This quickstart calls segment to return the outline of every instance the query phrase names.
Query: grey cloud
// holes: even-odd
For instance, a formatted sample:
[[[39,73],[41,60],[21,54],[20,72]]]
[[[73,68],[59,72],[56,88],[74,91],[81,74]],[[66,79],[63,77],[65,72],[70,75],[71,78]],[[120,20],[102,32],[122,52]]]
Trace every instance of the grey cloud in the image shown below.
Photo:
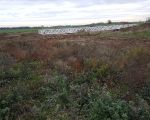
[[[150,15],[150,9],[149,4],[150,6],[150,0],[142,0],[144,1],[138,0],[35,0],[0,0],[0,26],[8,25],[8,23],[9,23],[15,26],[18,22],[26,23],[28,22],[32,23],[37,22],[42,23],[40,22],[44,21],[48,23],[51,22],[56,21],[61,23],[62,20],[66,21],[71,20],[81,21],[93,19],[102,20],[109,19],[113,19],[120,20],[126,18],[130,19],[128,16],[132,16],[133,18],[132,19],[136,21],[137,17],[142,19],[145,18]],[[71,22],[67,24],[73,24]],[[77,24],[79,23],[78,21]]]

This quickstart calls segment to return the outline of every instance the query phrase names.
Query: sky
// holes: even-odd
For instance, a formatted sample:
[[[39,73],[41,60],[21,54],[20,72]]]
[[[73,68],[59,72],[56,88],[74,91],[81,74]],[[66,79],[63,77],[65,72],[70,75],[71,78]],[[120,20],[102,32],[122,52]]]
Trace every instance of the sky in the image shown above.
[[[9,27],[30,26],[40,26],[44,25],[45,26],[66,25],[74,25],[87,24],[101,22],[105,22],[109,20],[116,21],[141,21],[146,20],[147,17],[150,17],[150,0],[0,0],[0,27]]]

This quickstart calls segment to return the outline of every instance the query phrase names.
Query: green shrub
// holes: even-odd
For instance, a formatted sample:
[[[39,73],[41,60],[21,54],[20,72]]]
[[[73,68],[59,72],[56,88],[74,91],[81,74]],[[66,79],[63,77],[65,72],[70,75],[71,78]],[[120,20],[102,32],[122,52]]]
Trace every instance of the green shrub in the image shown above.
[[[112,96],[110,96],[109,92],[105,92],[102,94],[98,95],[98,94],[95,96],[91,96],[90,101],[89,118],[91,120],[149,120],[150,118],[150,108],[146,101],[140,97],[137,97],[135,101],[126,102],[120,99],[113,99]]]
[[[10,69],[2,70],[0,72],[0,86],[4,86],[6,84],[10,83],[10,82],[19,78],[19,76],[18,72],[13,69],[14,68],[8,68]]]
[[[147,83],[141,91],[141,95],[149,104],[150,106],[150,83]]]
[[[139,96],[137,95],[135,100],[134,101],[130,101],[129,106],[130,110],[129,108],[129,116],[130,120],[149,120],[150,118],[150,108],[146,101]]]
[[[38,63],[36,62],[22,62],[24,63],[20,63],[6,69],[1,69],[0,74],[0,86],[4,86],[4,85],[9,83],[15,80],[29,80],[38,79],[39,76],[38,71],[36,71],[38,68]]]
[[[91,104],[89,112],[90,116],[90,120],[127,120],[129,119],[128,114],[128,108],[129,110],[127,103],[121,100],[113,100],[111,96],[109,95],[105,95],[98,98],[97,98],[92,101],[91,100]]]
[[[92,66],[92,68],[88,68],[87,72],[84,73],[84,79],[91,84],[92,83],[98,83],[103,86],[103,85],[109,81],[106,80],[109,80],[113,78],[114,76],[115,78],[116,73],[115,75],[115,71],[112,70],[109,65],[105,64],[100,64],[102,65],[97,65],[97,66],[93,68]]]
[[[3,95],[0,99],[0,119],[5,120],[6,118],[11,119],[15,119],[18,115],[18,113],[20,109],[14,106],[16,105],[24,99],[26,95],[26,91],[25,91],[24,87],[17,87],[15,88],[10,92],[6,94],[8,95]]]
[[[30,62],[26,61],[28,62],[24,62],[20,64],[19,63],[16,67],[16,71],[17,70],[19,75],[19,79],[24,80],[30,80],[34,79],[34,76],[35,78],[38,74],[38,70],[37,72],[38,66],[39,65],[38,62]]]
[[[57,93],[57,97],[56,98],[57,104],[59,104],[63,107],[66,107],[69,102],[69,84],[66,77],[62,75],[56,74],[55,73],[55,78],[54,79],[56,80],[57,88],[58,88],[57,91],[58,89]]]

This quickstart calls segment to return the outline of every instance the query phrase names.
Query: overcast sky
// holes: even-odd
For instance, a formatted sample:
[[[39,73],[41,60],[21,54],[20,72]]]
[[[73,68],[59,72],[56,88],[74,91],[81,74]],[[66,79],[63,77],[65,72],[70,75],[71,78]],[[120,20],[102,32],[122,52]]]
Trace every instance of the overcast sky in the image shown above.
[[[0,27],[8,26],[37,26],[46,25],[44,26],[60,25],[73,24],[71,25],[78,24],[84,24],[100,22],[106,22],[109,18],[113,21],[134,21],[145,20],[149,15],[150,17],[150,0],[0,0]]]

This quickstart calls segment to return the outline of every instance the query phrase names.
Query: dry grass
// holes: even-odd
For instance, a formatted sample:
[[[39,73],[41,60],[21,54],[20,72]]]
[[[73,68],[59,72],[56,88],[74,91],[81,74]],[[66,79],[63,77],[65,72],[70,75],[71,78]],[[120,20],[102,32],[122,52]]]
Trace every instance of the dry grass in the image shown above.
[[[101,92],[101,89],[105,89],[110,92],[115,99],[117,98],[128,101],[130,100],[134,101],[136,98],[135,94],[142,95],[147,104],[149,102],[149,98],[146,85],[150,85],[150,43],[148,34],[146,32],[146,37],[140,37],[144,34],[142,32],[139,38],[134,33],[122,32],[113,32],[87,33],[79,31],[79,33],[71,35],[42,36],[34,34],[25,34],[17,36],[13,36],[6,35],[0,36],[0,64],[1,71],[0,75],[1,79],[0,88],[0,110],[5,110],[3,114],[11,119],[12,116],[19,119],[58,119],[78,119],[76,118],[86,119],[88,115],[89,104],[93,99],[97,99]],[[96,93],[96,98],[92,95]],[[8,104],[1,103],[5,101]],[[136,106],[137,110],[140,106]],[[10,112],[14,113],[14,116]]]

